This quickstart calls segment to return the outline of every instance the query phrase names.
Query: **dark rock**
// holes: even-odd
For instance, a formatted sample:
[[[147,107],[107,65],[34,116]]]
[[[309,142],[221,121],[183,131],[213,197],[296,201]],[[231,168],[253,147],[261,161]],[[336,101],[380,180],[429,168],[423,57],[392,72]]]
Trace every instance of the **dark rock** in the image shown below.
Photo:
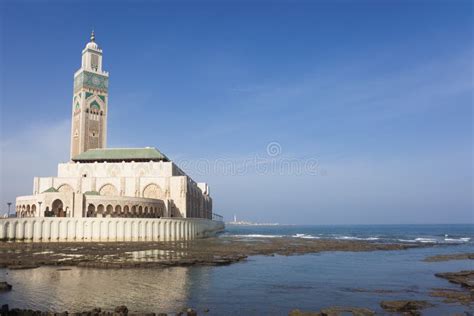
[[[435,276],[438,277],[443,278],[448,280],[449,282],[460,285],[465,288],[470,289],[474,289],[474,270],[467,270],[465,271],[456,272],[436,273]]]
[[[398,300],[394,301],[383,301],[379,304],[383,309],[387,311],[392,312],[404,313],[408,315],[421,315],[419,311],[420,310],[433,305],[425,301],[409,300]]]
[[[206,313],[208,313],[210,311],[209,308],[205,308],[203,311]]]
[[[7,304],[5,304],[1,306],[0,313],[2,315],[4,315],[9,312],[9,305]]]
[[[339,307],[335,306],[337,307],[333,307],[322,309],[321,312],[321,316],[334,316],[345,315],[348,313],[352,313],[353,316],[371,316],[375,315],[375,312],[371,310],[366,308],[352,307]]]
[[[187,311],[187,316],[197,316],[197,311],[191,308],[188,308]]]
[[[122,305],[121,306],[117,306],[114,311],[115,313],[124,314],[128,314],[128,308],[126,306]]]
[[[434,289],[430,292],[430,296],[435,297],[439,297],[444,298],[443,302],[448,303],[459,303],[465,305],[470,305],[473,301],[474,303],[474,290],[468,291],[461,291],[449,289]]]
[[[4,282],[0,282],[0,292],[5,291],[10,291],[12,289],[12,285],[9,284],[9,283],[2,281]]]
[[[293,310],[289,314],[289,316],[335,316],[346,315],[350,314],[354,316],[371,316],[375,315],[375,312],[371,310],[366,308],[354,307],[350,307],[332,306],[334,307],[329,307],[322,310],[318,312],[308,311],[302,311],[297,309]]]
[[[321,313],[319,312],[305,312],[298,309],[297,309],[290,311],[289,316],[321,316]]]
[[[9,265],[7,268],[11,270],[15,270],[30,269],[34,269],[39,267],[39,265],[29,264],[20,264],[16,265]]]
[[[437,262],[453,260],[474,260],[474,253],[461,253],[459,254],[437,255],[427,257],[422,261],[429,262]]]
[[[102,311],[101,308],[96,308],[92,309],[89,313],[91,314],[89,315],[96,316],[100,315]]]

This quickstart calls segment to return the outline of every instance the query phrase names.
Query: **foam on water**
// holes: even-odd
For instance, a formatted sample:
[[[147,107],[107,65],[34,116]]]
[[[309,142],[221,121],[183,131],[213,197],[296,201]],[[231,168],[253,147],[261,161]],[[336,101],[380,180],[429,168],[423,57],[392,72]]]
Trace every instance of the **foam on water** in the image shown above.
[[[468,242],[472,239],[471,238],[465,237],[461,238],[445,238],[444,241],[449,242],[453,242],[455,243],[462,242],[460,243],[464,242]]]
[[[364,238],[364,237],[346,236],[338,236],[340,237],[335,237],[335,239],[342,240],[357,240],[370,241],[379,240],[379,238],[377,237],[370,237]]]
[[[244,234],[240,235],[225,235],[229,237],[247,238],[278,238],[283,237],[283,235],[279,235],[261,234]]]
[[[295,238],[312,239],[320,239],[321,237],[305,234],[301,234],[297,233],[299,234],[297,234],[291,236]]]

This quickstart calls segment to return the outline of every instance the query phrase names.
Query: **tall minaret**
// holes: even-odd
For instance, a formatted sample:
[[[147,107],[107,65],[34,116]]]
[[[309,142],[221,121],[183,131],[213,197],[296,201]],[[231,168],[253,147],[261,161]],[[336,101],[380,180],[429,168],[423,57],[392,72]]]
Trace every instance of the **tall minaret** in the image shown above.
[[[95,35],[93,30],[90,39],[82,53],[82,66],[74,75],[74,90],[72,112],[71,145],[71,159],[81,153],[90,149],[106,147],[107,119],[108,89],[108,72],[102,71],[102,51],[95,42]]]

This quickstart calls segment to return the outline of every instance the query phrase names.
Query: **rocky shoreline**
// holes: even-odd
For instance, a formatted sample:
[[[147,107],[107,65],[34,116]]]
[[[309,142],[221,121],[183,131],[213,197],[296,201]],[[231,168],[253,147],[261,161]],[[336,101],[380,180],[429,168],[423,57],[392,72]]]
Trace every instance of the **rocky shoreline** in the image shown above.
[[[11,269],[28,269],[44,266],[57,266],[61,270],[68,270],[68,266],[88,267],[109,269],[124,268],[156,268],[172,266],[213,265],[225,265],[245,260],[248,256],[259,255],[271,256],[276,255],[288,256],[329,251],[349,251],[353,252],[402,250],[419,247],[426,247],[430,245],[398,244],[385,244],[362,241],[332,240],[318,240],[291,238],[271,238],[243,239],[227,237],[222,237],[188,242],[148,243],[47,243],[0,243],[0,267]],[[434,306],[440,302],[451,304],[461,304],[470,308],[474,300],[474,270],[434,274],[438,277],[460,286],[460,290],[444,288],[434,288],[428,294],[437,300],[435,305],[430,301],[408,300],[380,301],[380,308],[386,312],[407,315],[421,315],[421,310]],[[148,315],[153,316],[179,315],[183,316],[204,315],[208,313],[208,309],[198,311],[190,308],[170,314],[162,313],[144,313],[130,312],[126,306],[121,306],[109,311],[98,308],[79,312],[62,312],[38,311],[10,308],[5,304],[0,310],[0,315],[36,315],[40,316],[63,315],[103,316],[114,315]],[[290,312],[290,316],[337,315],[354,315],[365,316],[378,314],[374,311],[364,307],[331,306],[318,311],[303,311],[296,309]],[[430,262],[473,259],[473,254],[453,254],[427,257],[423,261]],[[374,294],[390,294],[395,291],[388,289],[371,290],[359,288],[347,289],[354,292],[374,292]],[[11,285],[5,282],[0,282],[0,291],[11,291]],[[413,291],[407,288],[407,292]]]
[[[220,237],[184,242],[148,242],[128,243],[124,242],[104,243],[42,243],[20,242],[0,242],[0,268],[19,269],[35,268],[41,266],[73,266],[103,268],[152,268],[174,266],[212,265],[225,265],[245,260],[248,256],[261,255],[281,255],[285,256],[332,251],[352,251],[350,252],[401,250],[419,247],[426,247],[426,245],[402,244],[404,243],[388,244],[360,241],[334,240],[317,240],[294,238],[271,238],[243,239],[227,237]]]
[[[181,311],[176,312],[171,314],[165,313],[140,313],[130,312],[126,306],[122,305],[117,307],[113,310],[103,310],[100,308],[95,308],[91,310],[87,310],[79,312],[71,312],[66,311],[62,312],[49,312],[36,310],[26,309],[20,309],[16,308],[10,309],[8,305],[2,305],[0,309],[0,316],[66,316],[70,315],[79,316],[124,316],[122,315],[138,316],[197,316],[198,312],[194,309],[190,308],[186,308]],[[209,312],[208,308],[202,312],[205,313]]]
[[[455,260],[474,260],[474,253],[458,253],[458,254],[438,255],[426,257],[423,261],[426,262],[441,262]]]

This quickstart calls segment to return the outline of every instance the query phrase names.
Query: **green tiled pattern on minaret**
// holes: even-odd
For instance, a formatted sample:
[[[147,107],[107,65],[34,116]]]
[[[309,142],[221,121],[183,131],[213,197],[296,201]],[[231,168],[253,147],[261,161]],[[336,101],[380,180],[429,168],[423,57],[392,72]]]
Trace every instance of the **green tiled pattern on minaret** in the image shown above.
[[[97,89],[106,92],[108,91],[108,77],[94,73],[92,73],[87,71],[83,71],[77,75],[74,80],[74,90],[77,91],[82,88],[88,88]]]
[[[94,100],[90,105],[91,109],[94,108],[98,110],[100,110],[100,105],[97,103],[98,102]]]

